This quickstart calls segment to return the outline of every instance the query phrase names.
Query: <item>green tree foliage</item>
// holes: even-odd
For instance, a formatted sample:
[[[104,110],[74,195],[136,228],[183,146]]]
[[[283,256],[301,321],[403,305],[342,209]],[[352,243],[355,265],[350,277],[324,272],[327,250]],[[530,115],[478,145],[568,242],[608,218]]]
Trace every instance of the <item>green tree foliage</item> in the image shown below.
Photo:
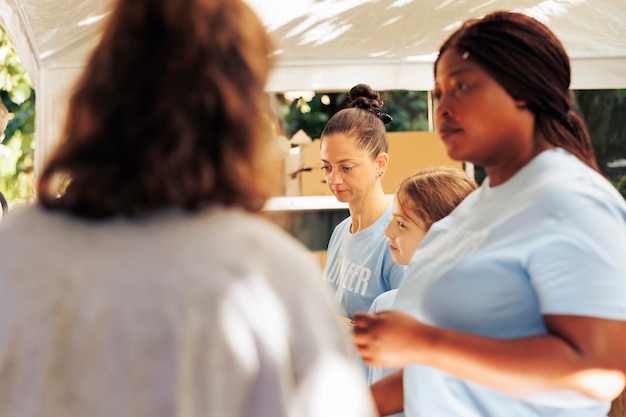
[[[591,136],[598,164],[603,173],[610,179],[622,194],[626,198],[626,90],[581,90],[575,91],[575,97],[578,108],[585,121]]]
[[[35,96],[31,81],[23,65],[18,57],[11,40],[4,29],[0,27],[0,99],[9,112],[9,121],[1,137],[0,150],[0,191],[4,194],[10,205],[31,202],[33,198],[34,136],[35,124]]]
[[[300,128],[312,138],[319,138],[324,127],[331,116],[346,105],[347,93],[325,92],[316,92],[310,100],[300,97],[292,100],[287,98],[282,94],[276,95],[282,111],[281,117],[286,135],[290,137]],[[382,95],[385,102],[382,110],[392,116],[393,120],[387,127],[387,131],[423,131],[428,130],[428,99],[427,92],[398,90],[399,91],[385,91]]]

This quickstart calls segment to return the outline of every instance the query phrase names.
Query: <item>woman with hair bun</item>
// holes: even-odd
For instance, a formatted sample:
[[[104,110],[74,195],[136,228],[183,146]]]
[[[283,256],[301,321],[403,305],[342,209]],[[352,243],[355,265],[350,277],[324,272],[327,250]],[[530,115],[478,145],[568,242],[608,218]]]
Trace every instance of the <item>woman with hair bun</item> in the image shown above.
[[[389,162],[388,145],[385,124],[391,121],[391,117],[381,111],[384,102],[379,93],[366,84],[358,84],[349,91],[347,108],[341,110],[331,117],[321,134],[321,157],[326,181],[331,191],[340,202],[348,203],[350,216],[336,226],[329,241],[324,277],[334,294],[335,298],[345,311],[346,317],[349,323],[356,311],[367,311],[375,298],[382,293],[398,287],[406,268],[393,262],[389,249],[389,242],[383,233],[391,217],[390,203],[384,193],[381,181]]]
[[[487,176],[480,188],[467,197],[450,215],[431,227],[411,261],[391,310],[371,315],[359,314],[355,317],[354,340],[366,364],[405,368],[401,372],[379,380],[372,388],[381,416],[404,410],[406,416],[546,417],[551,416],[599,417],[607,414],[612,400],[624,390],[626,375],[626,201],[598,171],[585,123],[570,108],[570,64],[565,50],[553,33],[539,21],[519,13],[495,12],[480,19],[468,21],[444,42],[435,64],[435,124],[451,158],[483,165]]]

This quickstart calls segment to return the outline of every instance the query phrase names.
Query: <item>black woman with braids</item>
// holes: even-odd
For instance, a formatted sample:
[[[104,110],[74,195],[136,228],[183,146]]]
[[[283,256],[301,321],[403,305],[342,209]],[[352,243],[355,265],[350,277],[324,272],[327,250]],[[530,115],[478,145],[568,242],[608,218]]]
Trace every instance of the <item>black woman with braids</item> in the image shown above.
[[[349,91],[347,107],[339,111],[330,118],[321,135],[321,155],[326,181],[331,191],[340,202],[348,203],[350,216],[336,226],[329,241],[324,277],[345,313],[348,324],[356,311],[368,311],[374,299],[383,292],[397,288],[406,268],[394,262],[389,249],[389,241],[383,233],[391,218],[391,206],[384,193],[381,181],[389,162],[388,145],[385,124],[391,121],[391,116],[381,111],[384,102],[379,93],[366,84],[358,84]]]
[[[273,65],[273,43],[264,26],[244,0],[117,0],[103,33],[70,100],[64,141],[42,171],[36,205],[14,210],[0,226],[0,416],[41,417],[227,417],[242,416],[293,417],[372,417],[376,414],[367,386],[354,360],[355,349],[336,319],[338,311],[321,278],[322,271],[304,246],[258,213],[278,183],[278,154],[274,153],[265,84]]]
[[[451,214],[430,228],[412,259],[391,311],[355,315],[354,339],[366,364],[404,368],[372,385],[381,416],[404,409],[406,416],[539,417],[555,416],[606,417],[611,401],[624,390],[626,370],[626,206],[619,192],[598,172],[585,123],[570,108],[570,66],[567,54],[557,37],[539,21],[519,13],[495,12],[480,19],[468,21],[444,42],[434,68],[435,124],[451,158],[483,165],[488,176],[479,189],[464,199]]]

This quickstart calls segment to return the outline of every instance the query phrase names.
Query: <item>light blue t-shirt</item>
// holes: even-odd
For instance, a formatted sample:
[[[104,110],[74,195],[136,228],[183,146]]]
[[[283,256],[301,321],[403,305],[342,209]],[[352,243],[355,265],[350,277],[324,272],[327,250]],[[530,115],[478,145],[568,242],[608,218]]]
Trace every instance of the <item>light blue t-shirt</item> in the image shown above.
[[[494,338],[516,338],[547,333],[542,317],[546,314],[574,315],[626,320],[626,205],[623,198],[609,182],[565,150],[559,148],[542,152],[506,183],[491,188],[487,178],[480,188],[469,196],[447,217],[433,225],[413,257],[396,297],[394,308],[402,310],[431,325]],[[459,379],[433,368],[414,365],[404,370],[405,414],[410,417],[438,416],[491,417],[561,416],[576,417],[605,416],[610,407],[610,402],[595,401],[573,394],[550,394],[524,402],[489,388]]]
[[[368,312],[368,313],[372,314],[387,310],[392,310],[393,308],[398,289],[393,289],[378,296],[373,302]],[[399,369],[400,368],[388,368],[368,366],[363,363],[361,358],[357,354],[357,359],[362,363],[366,370],[367,383],[370,385],[388,375]]]
[[[373,224],[364,230],[354,234],[350,232],[351,222],[351,216],[336,226],[331,236],[328,246],[324,277],[336,299],[344,309],[348,317],[352,318],[356,311],[367,312],[373,301],[379,294],[398,287],[406,269],[406,266],[397,264],[393,261],[389,249],[389,240],[383,233],[391,218],[390,206]]]
[[[400,369],[401,368],[389,368],[369,366],[365,364],[359,354],[357,352],[357,363],[361,364],[364,369],[365,369],[368,386],[383,378]],[[383,293],[374,300],[368,312],[368,313],[372,314],[383,311],[393,309],[396,295],[398,290],[394,289]],[[399,413],[388,416],[391,417],[404,417],[404,413]]]

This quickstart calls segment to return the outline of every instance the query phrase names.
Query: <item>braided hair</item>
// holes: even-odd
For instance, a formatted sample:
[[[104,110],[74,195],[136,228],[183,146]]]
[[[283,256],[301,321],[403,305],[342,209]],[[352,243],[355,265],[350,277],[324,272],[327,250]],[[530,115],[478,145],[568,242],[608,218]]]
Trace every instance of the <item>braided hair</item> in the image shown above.
[[[571,110],[571,96],[569,90],[571,78],[571,70],[568,56],[563,46],[553,32],[537,20],[522,14],[501,11],[491,13],[480,19],[469,20],[446,40],[440,49],[439,58],[448,49],[453,48],[458,52],[479,65],[516,100],[525,101],[536,118],[536,127],[550,144],[566,149],[595,170],[599,171],[588,131],[582,118]],[[435,73],[437,66],[438,58],[435,64]]]

